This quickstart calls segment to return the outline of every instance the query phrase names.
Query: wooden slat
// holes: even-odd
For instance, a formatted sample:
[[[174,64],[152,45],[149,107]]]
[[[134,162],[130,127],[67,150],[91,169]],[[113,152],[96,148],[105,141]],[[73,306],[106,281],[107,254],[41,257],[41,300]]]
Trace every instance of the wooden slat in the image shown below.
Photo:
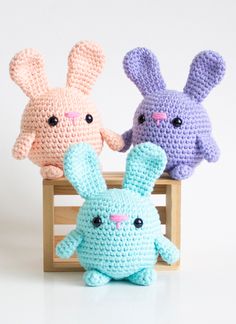
[[[166,207],[164,206],[159,206],[155,208],[159,211],[158,212],[160,217],[161,224],[164,224],[162,225],[166,224]]]
[[[54,259],[54,265],[52,269],[48,271],[55,272],[84,272],[84,268],[78,263],[80,262],[67,262],[59,261],[56,259]],[[170,271],[175,270],[179,268],[179,263],[177,263],[173,265],[169,265],[163,261],[159,261],[155,266],[156,271]]]
[[[181,187],[180,182],[175,184],[167,187],[166,204],[166,233],[168,238],[179,248],[180,248],[180,219],[181,201],[180,196],[181,198]]]
[[[45,179],[43,182],[44,185],[54,185],[54,194],[57,195],[72,195],[76,194],[76,192],[71,185],[68,180],[64,177],[62,177],[62,178],[50,180]],[[108,188],[120,188],[122,185],[124,173],[122,172],[104,172],[103,175],[106,181]],[[179,181],[171,179],[166,175],[164,174],[161,178],[157,180],[155,185],[153,193],[160,194],[165,194],[166,192],[166,186],[171,184],[178,183]]]
[[[76,224],[77,215],[80,207],[69,206],[67,207],[54,207],[54,224],[57,225],[62,225],[60,224],[67,225],[71,225]],[[161,224],[166,224],[166,207],[162,206],[155,207],[158,211],[160,218]]]
[[[76,191],[69,182],[67,184],[59,185],[54,185],[54,194],[57,195],[77,195],[77,193]],[[163,185],[157,184],[155,184],[152,194],[166,194],[166,185],[162,184]],[[120,188],[122,187],[121,183],[116,184],[114,183],[109,182],[109,180],[108,179],[107,184],[108,189],[116,188]]]
[[[58,262],[59,263],[63,263],[67,264],[67,265],[71,263],[75,263],[79,264],[79,261],[75,253],[71,258],[67,259],[62,259],[55,255],[54,257],[54,261]],[[158,257],[158,262],[165,262],[160,258],[162,257]]]
[[[103,172],[103,175],[106,181],[110,181],[112,184],[117,185],[122,184],[123,179],[124,175],[124,172]],[[68,180],[64,177],[60,177],[62,178],[52,179],[45,179],[43,180],[43,184],[54,185],[66,185],[68,184]],[[168,175],[164,173],[157,181],[157,183],[166,185],[170,184],[174,182],[180,182],[177,180],[171,179]]]
[[[58,225],[59,224],[66,224],[70,225],[72,224],[76,224],[77,215],[80,207],[74,207],[67,206],[69,207],[54,207],[54,224]]]
[[[166,189],[167,185],[163,184],[160,184],[156,183],[153,190],[152,194],[166,194]]]
[[[55,185],[54,188],[54,195],[77,195],[77,193],[75,189],[69,184],[69,181],[68,184],[62,185]]]

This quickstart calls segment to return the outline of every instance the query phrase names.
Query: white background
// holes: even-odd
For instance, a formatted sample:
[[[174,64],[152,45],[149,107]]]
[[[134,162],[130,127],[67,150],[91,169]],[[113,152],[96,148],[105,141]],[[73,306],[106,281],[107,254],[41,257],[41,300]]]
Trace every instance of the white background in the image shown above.
[[[236,4],[235,0],[161,1],[118,0],[78,1],[42,0],[38,1],[26,0],[15,1],[9,0],[0,3],[0,106],[1,112],[0,145],[0,200],[0,323],[59,323],[176,323],[236,323],[235,309],[236,295],[236,252],[235,171],[236,157],[235,148],[236,110],[236,48],[235,44],[236,20]],[[141,98],[137,89],[126,77],[122,69],[122,59],[127,51],[138,46],[146,46],[157,54],[168,88],[180,90],[184,87],[191,61],[198,52],[204,49],[216,50],[226,59],[227,72],[223,81],[204,102],[212,122],[214,135],[221,149],[221,160],[216,164],[201,163],[192,178],[182,183],[182,265],[179,271],[159,274],[158,282],[150,287],[139,287],[117,282],[96,289],[84,287],[80,273],[59,273],[43,274],[42,269],[42,189],[39,169],[28,160],[16,161],[11,156],[11,148],[19,131],[21,115],[28,99],[9,78],[8,64],[14,54],[25,47],[35,47],[45,56],[47,73],[51,86],[65,86],[67,56],[74,43],[84,39],[93,40],[101,44],[106,54],[107,60],[105,69],[94,88],[93,97],[102,115],[105,126],[121,133],[131,126],[132,116]],[[101,158],[104,170],[124,170],[126,154],[115,153],[105,148]]]

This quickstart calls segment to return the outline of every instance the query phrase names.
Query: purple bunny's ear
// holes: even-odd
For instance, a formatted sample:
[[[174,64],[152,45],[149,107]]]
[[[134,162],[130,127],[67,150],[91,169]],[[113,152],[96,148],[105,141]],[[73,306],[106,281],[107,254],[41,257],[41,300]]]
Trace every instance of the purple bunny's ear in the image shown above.
[[[184,93],[188,94],[192,98],[199,102],[203,101],[203,100],[209,93],[222,79],[225,73],[225,63],[222,57],[218,53],[211,51],[202,51],[194,58],[190,67],[190,70],[187,82],[184,88]]]
[[[123,62],[123,66],[126,74],[131,81],[133,81],[140,91],[143,96],[157,92],[157,91],[165,89],[165,83],[161,75],[160,71],[159,64],[155,55],[149,50],[145,48],[136,48],[125,55]]]

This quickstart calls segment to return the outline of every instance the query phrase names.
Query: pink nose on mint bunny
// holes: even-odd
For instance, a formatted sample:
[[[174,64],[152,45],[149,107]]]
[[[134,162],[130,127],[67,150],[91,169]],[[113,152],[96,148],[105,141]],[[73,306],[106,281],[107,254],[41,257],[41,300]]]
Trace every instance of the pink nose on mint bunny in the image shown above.
[[[157,121],[157,126],[161,125],[160,124],[160,121],[168,119],[167,118],[167,114],[164,112],[154,112],[152,116],[153,119]]]
[[[120,228],[120,224],[124,221],[128,220],[129,217],[127,215],[123,215],[113,214],[114,215],[110,215],[110,220],[116,223],[116,228],[118,229]]]
[[[76,118],[78,118],[80,114],[78,112],[74,112],[72,111],[70,112],[65,112],[64,116],[65,114],[65,118],[66,117],[72,120],[73,125],[77,124],[76,123]]]

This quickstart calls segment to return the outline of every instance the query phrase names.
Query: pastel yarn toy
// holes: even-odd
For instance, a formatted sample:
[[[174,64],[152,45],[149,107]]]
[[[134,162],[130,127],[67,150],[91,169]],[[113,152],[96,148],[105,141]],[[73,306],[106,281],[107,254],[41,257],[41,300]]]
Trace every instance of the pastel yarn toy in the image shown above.
[[[121,151],[126,152],[132,143],[134,145],[148,141],[161,146],[166,152],[168,159],[166,170],[173,179],[185,179],[191,176],[195,167],[204,159],[210,162],[216,162],[219,157],[219,149],[215,141],[211,135],[211,126],[209,118],[206,111],[201,103],[211,90],[220,82],[224,75],[225,71],[225,63],[220,55],[212,51],[205,51],[201,52],[193,59],[190,70],[187,82],[182,92],[167,90],[165,83],[162,77],[157,59],[151,51],[145,48],[136,48],[126,54],[123,62],[124,70],[127,75],[139,89],[144,98],[138,107],[134,116],[132,129],[129,130],[122,135],[125,142],[125,146]]]
[[[92,145],[97,153],[101,152],[104,139],[113,150],[119,150],[123,145],[123,141],[120,135],[118,135],[109,130],[103,129],[100,117],[94,105],[89,98],[90,91],[96,79],[101,72],[104,64],[104,55],[102,50],[99,46],[91,42],[83,41],[76,44],[72,49],[68,58],[68,63],[67,84],[65,88],[49,88],[47,79],[44,68],[44,62],[42,57],[35,49],[26,49],[15,55],[10,64],[10,76],[20,87],[30,100],[26,107],[22,118],[20,135],[17,139],[13,149],[13,156],[17,159],[23,159],[27,157],[34,163],[41,167],[41,173],[44,178],[55,178],[63,176],[63,157],[66,150],[70,144],[81,142],[86,142]]]
[[[179,258],[179,252],[175,245],[161,233],[161,227],[158,213],[150,198],[155,181],[163,172],[166,162],[165,152],[159,147],[151,143],[146,143],[135,146],[128,155],[124,180],[122,189],[107,189],[105,182],[100,171],[98,158],[94,150],[87,143],[80,143],[69,148],[64,157],[64,167],[65,175],[77,191],[85,200],[79,211],[76,229],[71,231],[56,247],[56,254],[62,258],[69,258],[76,250],[81,265],[87,270],[84,275],[85,283],[89,286],[98,286],[106,284],[112,279],[118,280],[125,279],[137,285],[149,285],[155,278],[155,272],[153,266],[156,262],[159,254],[169,264],[175,263]]]

